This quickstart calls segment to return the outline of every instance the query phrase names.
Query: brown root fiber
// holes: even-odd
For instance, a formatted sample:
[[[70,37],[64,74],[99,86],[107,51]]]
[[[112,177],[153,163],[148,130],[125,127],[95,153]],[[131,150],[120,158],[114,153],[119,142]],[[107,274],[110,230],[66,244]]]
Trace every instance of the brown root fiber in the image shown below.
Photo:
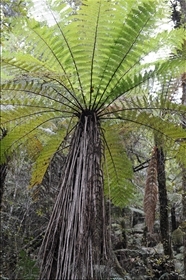
[[[100,271],[104,269],[105,275],[109,275],[110,244],[103,189],[103,179],[101,157],[102,159],[102,143],[99,122],[94,114],[86,114],[81,117],[72,137],[69,154],[67,159],[64,173],[59,192],[45,235],[39,254],[41,271],[40,275],[40,279],[96,279],[100,278]]]

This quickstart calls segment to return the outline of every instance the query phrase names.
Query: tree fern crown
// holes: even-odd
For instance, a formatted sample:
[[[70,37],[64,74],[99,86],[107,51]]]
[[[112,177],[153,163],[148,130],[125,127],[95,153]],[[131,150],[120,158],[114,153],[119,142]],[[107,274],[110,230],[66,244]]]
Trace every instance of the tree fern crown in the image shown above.
[[[2,84],[2,126],[8,129],[8,134],[2,141],[1,157],[4,162],[8,156],[22,144],[36,136],[43,145],[39,150],[35,164],[31,185],[41,182],[42,178],[51,159],[59,147],[66,147],[64,143],[69,140],[78,123],[84,123],[86,116],[90,117],[101,125],[102,138],[106,152],[103,158],[105,174],[112,178],[106,181],[113,186],[120,182],[117,197],[119,197],[120,190],[125,184],[131,187],[132,167],[127,157],[124,146],[119,144],[125,159],[127,174],[120,169],[118,162],[122,162],[121,157],[112,144],[114,126],[118,128],[116,135],[120,142],[120,123],[128,121],[159,131],[174,141],[179,138],[186,138],[185,132],[180,129],[175,130],[174,123],[170,124],[171,129],[167,129],[167,124],[156,114],[155,110],[161,111],[166,107],[167,111],[186,112],[184,106],[174,105],[164,99],[149,98],[149,92],[146,86],[153,80],[163,73],[169,79],[172,74],[171,69],[178,74],[185,66],[185,61],[180,57],[167,61],[163,59],[153,63],[153,68],[149,63],[145,63],[145,57],[151,52],[156,52],[165,45],[171,45],[173,50],[182,44],[184,35],[178,30],[168,34],[164,31],[153,34],[152,30],[161,22],[161,15],[165,12],[164,5],[158,5],[158,1],[140,0],[136,8],[136,1],[114,1],[100,0],[96,1],[88,0],[83,0],[81,6],[75,11],[59,0],[52,6],[48,3],[48,12],[53,21],[50,25],[46,22],[39,22],[32,18],[22,18],[15,24],[14,35],[25,43],[16,48],[14,53],[8,54],[4,51],[2,62],[4,77]],[[173,41],[179,32],[179,39],[177,45]],[[120,199],[115,199],[116,204],[121,205]],[[111,191],[105,187],[108,195]]]

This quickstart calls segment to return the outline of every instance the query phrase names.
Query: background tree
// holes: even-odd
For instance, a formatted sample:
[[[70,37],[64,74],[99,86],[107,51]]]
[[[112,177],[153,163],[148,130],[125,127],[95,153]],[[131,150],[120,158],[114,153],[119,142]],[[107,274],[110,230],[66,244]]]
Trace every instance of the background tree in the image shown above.
[[[4,82],[3,87],[5,94],[2,102],[4,106],[3,123],[7,125],[9,132],[2,143],[2,159],[23,144],[28,145],[36,136],[43,144],[35,161],[31,185],[41,182],[42,178],[53,155],[59,147],[68,151],[59,191],[40,251],[41,265],[41,279],[52,278],[60,279],[67,278],[89,278],[102,277],[100,273],[102,265],[105,275],[109,274],[111,265],[119,269],[112,252],[109,241],[108,220],[104,194],[111,199],[114,204],[121,206],[129,199],[132,188],[132,166],[122,146],[118,132],[123,122],[128,121],[143,125],[168,137],[167,145],[173,144],[177,138],[185,138],[185,131],[175,126],[174,122],[164,120],[153,113],[153,109],[172,111],[179,116],[185,111],[184,107],[162,100],[147,99],[145,96],[139,100],[135,92],[145,89],[144,83],[158,75],[169,72],[174,68],[174,72],[180,73],[185,65],[183,60],[177,59],[154,64],[154,71],[150,70],[149,64],[144,65],[140,63],[149,52],[158,50],[162,45],[171,43],[172,48],[179,47],[183,39],[183,34],[179,31],[168,35],[164,32],[155,36],[151,34],[155,20],[165,11],[160,5],[157,13],[157,2],[140,1],[137,9],[135,1],[126,2],[122,1],[119,7],[116,2],[98,1],[86,1],[75,14],[65,6],[58,3],[54,10],[50,9],[54,24],[50,27],[30,19],[25,22],[18,23],[18,34],[21,23],[27,31],[26,43],[30,46],[28,53],[21,52],[10,58],[5,53],[3,61],[6,71],[15,76],[13,80]],[[179,38],[174,46],[172,42],[173,37]],[[57,20],[56,12],[61,15],[61,20]],[[174,150],[179,154],[179,144]],[[6,110],[8,105],[12,105],[11,110]]]
[[[3,196],[4,188],[4,184],[6,176],[7,170],[7,163],[2,163],[0,166],[0,211],[1,209],[2,200]],[[6,136],[6,129],[5,131],[2,127],[1,129],[1,133],[0,142],[2,138]]]
[[[174,23],[174,27],[177,28],[181,27],[185,29],[186,27],[186,1],[184,0],[180,0],[182,1],[174,1],[172,4],[172,19]],[[186,221],[186,170],[185,166],[182,166],[182,186],[183,190],[182,201],[183,209],[182,216],[182,227],[181,227],[183,231],[184,249],[185,247],[184,254],[184,265],[185,277],[186,275],[186,239],[185,235],[186,231],[186,225],[185,227]],[[186,106],[186,76],[185,69],[181,76],[181,84],[182,94],[181,103]],[[180,49],[179,55],[184,56],[182,57],[186,58],[186,37],[183,43],[181,51]],[[181,121],[183,129],[186,129],[186,118],[184,114]],[[184,142],[183,145],[185,145]]]

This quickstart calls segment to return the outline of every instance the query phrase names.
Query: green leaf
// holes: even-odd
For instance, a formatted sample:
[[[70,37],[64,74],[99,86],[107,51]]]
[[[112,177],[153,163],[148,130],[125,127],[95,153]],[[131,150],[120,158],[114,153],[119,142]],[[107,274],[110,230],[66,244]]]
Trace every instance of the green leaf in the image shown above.
[[[53,157],[56,152],[63,141],[66,135],[66,129],[64,128],[59,130],[53,135],[51,135],[49,139],[42,149],[34,163],[33,169],[32,170],[32,174],[30,183],[30,187],[32,187],[36,185],[41,183],[49,164]]]
[[[133,196],[133,187],[132,181],[133,171],[131,162],[128,158],[125,150],[120,138],[118,127],[119,128],[117,124],[108,126],[109,125],[104,125],[105,147],[104,173],[105,174],[104,187],[105,194],[110,198],[114,205],[122,207],[126,205]]]

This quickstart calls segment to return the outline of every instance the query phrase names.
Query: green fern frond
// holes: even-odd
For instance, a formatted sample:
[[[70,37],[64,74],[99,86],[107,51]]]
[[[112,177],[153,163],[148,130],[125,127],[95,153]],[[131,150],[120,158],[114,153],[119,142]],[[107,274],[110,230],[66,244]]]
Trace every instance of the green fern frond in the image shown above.
[[[143,126],[161,135],[163,141],[165,145],[170,148],[174,145],[186,138],[186,132],[180,125],[176,125],[176,123],[179,123],[179,119],[175,123],[175,116],[172,123],[168,117],[168,119],[161,117],[161,112],[165,112],[169,110],[176,113],[177,118],[180,114],[180,118],[185,112],[186,114],[185,106],[176,104],[170,104],[170,102],[163,99],[161,100],[163,104],[162,106],[160,101],[157,106],[157,101],[153,103],[155,107],[149,109],[146,103],[148,99],[144,98],[139,101],[136,99],[134,103],[132,99],[130,104],[130,108],[128,111],[126,106],[123,108],[117,105],[111,108],[110,114],[110,118],[119,122],[125,121],[126,122],[130,122],[134,124],[134,126]],[[158,108],[160,111],[159,116],[156,111]],[[120,104],[124,105],[124,102],[121,101]],[[167,108],[163,106],[168,104]],[[144,102],[146,107],[144,109]],[[182,150],[184,147],[182,145]]]
[[[7,110],[4,111],[1,120],[1,124],[4,126],[9,124],[7,123],[12,123],[12,122],[16,123],[17,126],[18,124],[23,122],[23,119],[34,117],[34,116],[37,117],[42,114],[50,113],[54,109],[46,108],[39,108],[29,107],[25,108],[25,105],[24,107],[20,107],[15,109]]]
[[[59,112],[60,111],[72,115],[71,111],[78,112],[81,106],[79,102],[70,92],[66,91],[63,87],[61,88],[50,81],[46,80],[47,81],[40,81],[38,76],[38,79],[31,79],[28,77],[22,77],[21,79],[17,80],[10,81],[2,84],[2,91],[6,93],[10,92],[12,96],[8,96],[9,105],[13,105],[18,103],[18,105],[27,106],[31,105],[30,107],[34,106],[39,107],[41,102],[41,107],[46,104],[51,108],[53,108],[53,111]],[[7,94],[2,96],[2,102],[7,99]]]
[[[119,111],[117,112],[128,110],[133,110],[151,112],[152,114],[161,115],[168,113],[172,113],[170,114],[176,113],[177,116],[182,115],[186,113],[186,108],[185,106],[181,104],[175,103],[167,99],[167,96],[162,94],[159,96],[155,97],[147,95],[143,94],[145,95],[143,95],[139,97],[138,96],[129,98],[127,99],[116,101],[116,109],[113,102],[112,107],[113,108],[110,112]]]
[[[174,77],[178,77],[179,75],[185,71],[186,63],[185,59],[179,58],[179,57],[177,58],[169,58],[169,60],[167,61],[162,61],[162,62],[160,66],[159,62],[155,63],[159,68],[156,69],[158,69],[157,74],[164,74],[162,77],[164,80],[165,82],[165,76],[167,79],[167,75],[169,80],[170,76]],[[160,77],[161,79],[161,75],[160,75],[159,79]]]
[[[180,142],[177,149],[174,149],[172,152],[172,154],[176,159],[178,163],[186,167],[186,138],[182,139],[180,139]],[[178,141],[179,143],[179,140]]]
[[[131,161],[128,158],[125,150],[120,139],[119,131],[115,129],[114,125],[110,126],[106,125],[104,126],[105,146],[105,150],[104,171],[105,177],[104,186],[104,190],[106,195],[112,201],[114,205],[122,207],[128,203],[133,196],[133,189],[134,187],[132,183],[132,179],[133,173]]]
[[[17,121],[12,122],[12,127],[9,128],[9,132],[1,141],[1,161],[2,163],[6,161],[7,157],[11,154],[11,152],[15,150],[23,143],[28,139],[28,135],[30,137],[35,134],[38,128],[42,125],[56,118],[56,114],[50,112],[45,114],[39,115],[37,115],[37,118],[33,117],[34,116],[27,118],[26,119],[23,123],[19,122],[17,124]]]
[[[145,76],[139,73],[142,68],[140,62],[150,51],[156,50],[161,46],[168,43],[171,36],[164,35],[152,36],[151,31],[152,24],[158,15],[156,1],[139,1],[139,5],[136,9],[133,1],[130,5],[121,5],[120,9],[116,9],[115,1],[110,2],[101,0],[103,1],[87,1],[76,14],[70,15],[70,10],[66,9],[58,10],[60,7],[55,7],[61,15],[61,21],[57,22],[54,13],[50,12],[56,25],[48,27],[31,19],[27,20],[26,27],[28,32],[26,40],[28,44],[33,45],[32,55],[24,54],[15,54],[13,59],[5,59],[4,63],[14,68],[15,73],[21,73],[25,72],[34,78],[35,76],[42,77],[48,75],[58,82],[65,86],[79,99],[79,104],[83,104],[87,108],[93,107],[98,108],[106,103],[110,103],[110,101],[128,91],[149,78],[149,74]],[[157,39],[161,36],[161,40]],[[63,81],[60,80],[65,77]]]
[[[2,65],[5,71],[7,71],[7,73],[10,73],[16,75],[36,73],[38,73],[38,77],[43,71],[44,73],[50,70],[51,72],[51,69],[47,69],[44,64],[39,60],[32,56],[28,54],[24,54],[20,53],[22,54],[16,54],[16,57],[12,58],[6,58],[3,57],[2,61]]]
[[[48,167],[50,162],[52,159],[54,155],[63,141],[66,135],[66,129],[64,128],[59,130],[53,135],[50,135],[50,137],[48,141],[43,147],[43,148],[39,154],[35,161],[32,169],[32,173],[31,177],[30,186],[31,188],[36,185],[41,183]]]
[[[132,122],[136,122],[136,124],[139,124],[147,127],[155,131],[159,132],[163,136],[169,139],[174,141],[178,139],[179,138],[185,138],[186,136],[186,131],[180,127],[167,121],[161,119],[163,118],[160,117],[151,115],[151,114],[144,112],[140,112],[135,118],[134,113],[130,114],[132,115]],[[129,112],[126,116],[127,120],[130,121],[130,116],[129,118],[130,113]],[[122,113],[122,118],[125,119],[125,117]]]

